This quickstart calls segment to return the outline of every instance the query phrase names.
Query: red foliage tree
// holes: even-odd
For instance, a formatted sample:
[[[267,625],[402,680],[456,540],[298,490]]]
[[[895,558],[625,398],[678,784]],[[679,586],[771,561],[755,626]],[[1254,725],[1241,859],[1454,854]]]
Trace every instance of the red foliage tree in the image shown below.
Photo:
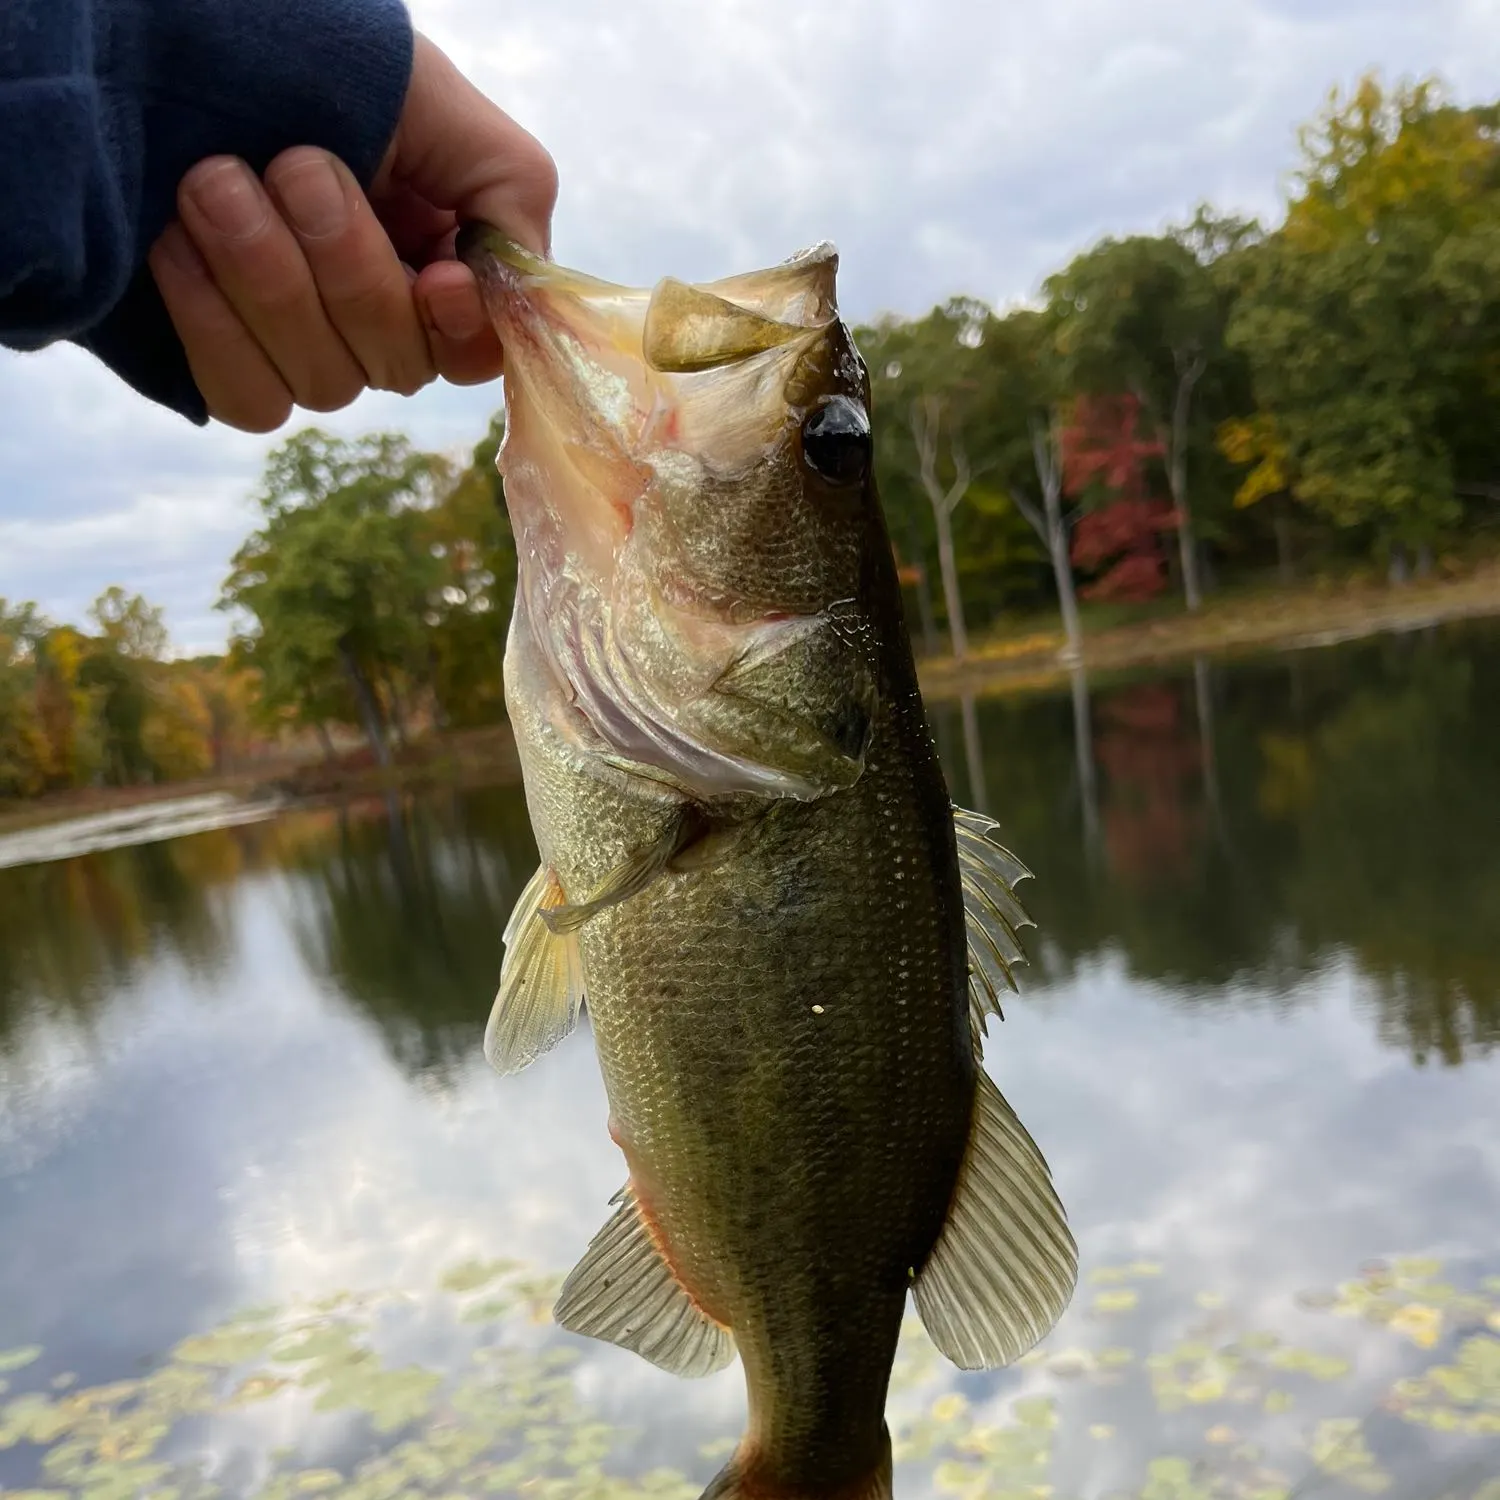
[[[1073,406],[1072,420],[1061,433],[1065,493],[1072,497],[1097,484],[1115,497],[1111,503],[1082,516],[1073,533],[1072,562],[1086,571],[1104,570],[1096,580],[1079,591],[1083,597],[1094,599],[1144,600],[1157,596],[1166,586],[1166,562],[1159,535],[1178,524],[1171,504],[1147,493],[1146,462],[1163,454],[1162,442],[1139,435],[1140,404],[1133,395],[1078,397]]]

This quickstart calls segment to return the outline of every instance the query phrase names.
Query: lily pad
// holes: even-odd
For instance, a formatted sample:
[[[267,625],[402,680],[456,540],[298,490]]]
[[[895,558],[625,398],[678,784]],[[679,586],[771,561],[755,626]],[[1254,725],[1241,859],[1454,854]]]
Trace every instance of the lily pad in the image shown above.
[[[490,1284],[501,1276],[522,1269],[520,1263],[506,1259],[487,1261],[472,1259],[451,1267],[442,1277],[439,1284],[443,1290],[462,1294],[472,1292]]]

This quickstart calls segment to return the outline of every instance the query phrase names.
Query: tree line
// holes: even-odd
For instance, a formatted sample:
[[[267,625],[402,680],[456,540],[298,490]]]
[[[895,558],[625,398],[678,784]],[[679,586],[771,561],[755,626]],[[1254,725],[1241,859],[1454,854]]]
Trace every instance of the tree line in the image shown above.
[[[1434,80],[1388,87],[1369,75],[1303,129],[1284,220],[1272,228],[1206,207],[1160,234],[1103,239],[1046,279],[1034,303],[1004,311],[959,296],[917,319],[885,318],[855,331],[871,373],[879,481],[920,647],[965,655],[971,631],[1056,609],[1074,661],[1091,618],[1112,607],[1179,593],[1187,611],[1236,580],[1375,567],[1399,582],[1500,542],[1500,104],[1460,108]],[[219,601],[236,623],[225,657],[171,662],[159,611],[116,588],[97,603],[89,631],[48,623],[31,605],[0,605],[0,797],[66,786],[170,779],[221,767],[238,736],[306,734],[332,753],[334,730],[357,729],[382,765],[415,734],[502,720],[501,660],[515,577],[515,548],[494,463],[504,426],[497,416],[466,462],[420,451],[398,433],[343,439],[309,428],[272,452],[257,495],[261,522],[236,555]]]
[[[1436,80],[1388,88],[1369,75],[1299,132],[1299,158],[1283,223],[1273,229],[1206,207],[1164,233],[1103,239],[1046,280],[1035,304],[1000,313],[973,298],[956,298],[919,320],[888,319],[859,333],[874,385],[884,501],[916,592],[923,637],[935,649],[941,624],[956,655],[965,653],[970,616],[991,624],[1003,611],[1057,605],[1074,652],[1082,630],[1078,598],[1140,600],[1176,588],[1189,612],[1232,577],[1373,564],[1397,581],[1439,567],[1445,552],[1500,535],[1500,104],[1459,108]]]

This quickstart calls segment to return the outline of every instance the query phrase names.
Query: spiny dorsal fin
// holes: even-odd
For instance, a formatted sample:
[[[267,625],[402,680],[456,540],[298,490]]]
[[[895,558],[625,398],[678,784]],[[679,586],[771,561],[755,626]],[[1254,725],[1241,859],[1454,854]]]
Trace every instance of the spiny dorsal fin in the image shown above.
[[[651,1237],[629,1185],[615,1198],[619,1206],[566,1280],[554,1310],[555,1321],[571,1332],[611,1342],[634,1352],[668,1372],[687,1377],[705,1376],[726,1366],[735,1355],[731,1331],[707,1316],[678,1282]]]
[[[1044,1158],[989,1076],[981,1069],[969,1144],[945,1227],[913,1287],[917,1310],[933,1343],[962,1369],[997,1368],[1017,1360],[1050,1331],[1070,1301],[1077,1280],[1077,1249]]]
[[[977,1042],[985,1033],[988,1013],[1004,1019],[999,997],[1002,988],[1016,991],[1013,967],[1026,961],[1019,937],[1020,928],[1035,926],[1014,894],[1015,886],[1032,874],[1018,859],[991,836],[1000,826],[986,816],[955,807],[954,819],[966,918],[971,1019]]]
[[[544,913],[560,905],[564,896],[554,873],[546,865],[539,867],[522,892],[509,919],[503,937],[504,950],[499,987],[484,1035],[484,1054],[493,1067],[503,1074],[518,1072],[567,1036],[574,1029],[583,999],[582,966],[575,936],[555,933],[546,925]]]

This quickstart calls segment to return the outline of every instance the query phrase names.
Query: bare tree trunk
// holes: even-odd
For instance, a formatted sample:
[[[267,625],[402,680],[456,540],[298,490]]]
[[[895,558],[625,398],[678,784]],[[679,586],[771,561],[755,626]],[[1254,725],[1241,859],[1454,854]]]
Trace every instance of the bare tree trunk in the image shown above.
[[[384,732],[379,707],[373,688],[347,643],[341,641],[338,648],[342,666],[351,689],[366,737],[379,766],[387,770],[391,764],[391,756]]]
[[[918,451],[921,480],[934,513],[941,576],[954,658],[962,662],[968,654],[968,642],[951,529],[951,515],[965,496],[971,477],[966,451],[956,434],[950,437],[955,476],[953,484],[945,489],[937,476],[937,455],[942,403],[936,396],[912,403],[912,428]]]
[[[937,537],[941,575],[945,597],[953,655],[960,662],[966,658],[968,650],[968,639],[958,579],[951,527],[951,512],[943,508],[936,512]]]
[[[1062,511],[1062,473],[1056,413],[1050,415],[1045,425],[1035,419],[1030,423],[1034,460],[1043,499],[1043,509],[1040,513],[1025,496],[1013,491],[1012,501],[1046,546],[1052,566],[1066,641],[1063,659],[1069,663],[1080,662],[1082,653],[1082,631],[1070,554],[1070,526]]]
[[[336,757],[336,751],[327,724],[320,719],[313,726],[320,743],[326,763],[332,763]]]
[[[1206,365],[1202,352],[1195,352],[1185,363],[1181,353],[1177,353],[1178,382],[1169,426],[1165,435],[1168,482],[1178,519],[1179,552],[1186,604],[1190,612],[1198,611],[1203,601],[1199,562],[1188,494],[1187,473],[1187,453],[1192,395]],[[1147,406],[1141,392],[1136,391],[1137,399]]]

